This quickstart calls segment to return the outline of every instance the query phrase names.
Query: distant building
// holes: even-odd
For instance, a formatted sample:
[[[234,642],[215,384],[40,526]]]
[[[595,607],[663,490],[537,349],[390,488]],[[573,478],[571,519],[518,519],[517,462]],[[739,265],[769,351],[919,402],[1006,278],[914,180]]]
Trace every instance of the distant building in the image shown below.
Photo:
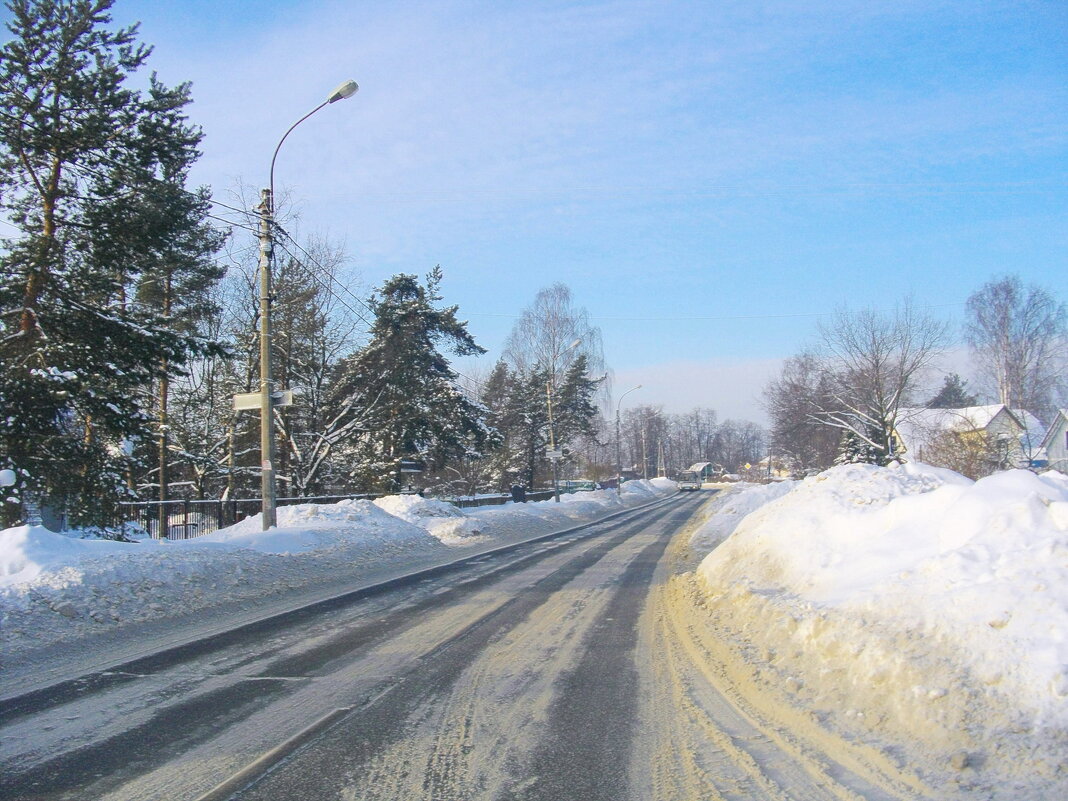
[[[687,468],[687,472],[693,472],[699,474],[702,481],[708,481],[718,479],[722,477],[724,473],[724,469],[721,465],[710,462],[698,462]]]
[[[896,450],[912,460],[959,469],[958,464],[950,463],[962,458],[962,452],[968,451],[989,463],[992,468],[1029,467],[1038,459],[1045,429],[1034,415],[1022,410],[1012,410],[1002,404],[951,409],[935,408],[907,408],[901,410],[895,432]]]
[[[1061,472],[1068,473],[1068,409],[1060,409],[1048,429],[1041,443],[1039,457],[1045,461],[1044,466]]]

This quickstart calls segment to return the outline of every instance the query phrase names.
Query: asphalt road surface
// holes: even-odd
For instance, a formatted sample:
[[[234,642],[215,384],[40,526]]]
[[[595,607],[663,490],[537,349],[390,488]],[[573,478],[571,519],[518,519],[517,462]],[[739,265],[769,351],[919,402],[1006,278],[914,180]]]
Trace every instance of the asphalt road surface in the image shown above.
[[[530,543],[324,603],[0,703],[0,799],[312,800],[361,799],[620,801],[627,799],[885,799],[910,796],[872,772],[843,765],[798,740],[783,722],[765,717],[736,693],[703,634],[690,624],[695,612],[677,578],[693,567],[686,553],[687,530],[708,492],[679,496],[549,540]]]

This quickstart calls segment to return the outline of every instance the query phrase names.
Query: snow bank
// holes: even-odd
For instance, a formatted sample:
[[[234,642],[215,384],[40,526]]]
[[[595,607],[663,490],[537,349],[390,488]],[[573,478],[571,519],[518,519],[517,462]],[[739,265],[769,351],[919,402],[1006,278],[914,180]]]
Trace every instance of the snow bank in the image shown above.
[[[744,517],[765,504],[789,492],[799,482],[793,481],[784,481],[764,485],[752,484],[732,485],[728,491],[722,492],[704,507],[704,520],[692,533],[690,543],[691,547],[699,549],[711,549],[732,533],[738,524]]]
[[[445,545],[460,545],[484,540],[483,531],[476,519],[468,516],[461,510],[447,502],[423,498],[417,495],[404,495],[400,496],[388,496],[375,501],[376,505],[390,514],[422,528]]]
[[[950,471],[914,464],[885,468],[861,465],[841,466],[792,485],[780,497],[768,500],[774,491],[750,490],[724,506],[738,511],[717,527],[744,515],[727,541],[703,560],[698,571],[722,624],[764,656],[776,683],[788,689],[793,703],[808,705],[855,737],[888,736],[937,761],[953,758],[958,768],[983,762],[1002,771],[1000,782],[1025,798],[1031,781],[1067,782],[1059,766],[1068,743],[1068,476],[1009,471],[974,482]]]
[[[286,598],[340,591],[456,558],[463,550],[481,550],[595,520],[613,511],[656,499],[676,490],[673,482],[659,481],[626,483],[622,495],[603,491],[564,496],[561,503],[544,502],[460,510],[447,503],[410,496],[279,507],[277,527],[263,533],[259,514],[223,530],[189,540],[129,543],[71,538],[37,527],[21,527],[0,531],[0,633],[6,662],[21,653],[135,624],[204,625],[223,609],[248,611]]]

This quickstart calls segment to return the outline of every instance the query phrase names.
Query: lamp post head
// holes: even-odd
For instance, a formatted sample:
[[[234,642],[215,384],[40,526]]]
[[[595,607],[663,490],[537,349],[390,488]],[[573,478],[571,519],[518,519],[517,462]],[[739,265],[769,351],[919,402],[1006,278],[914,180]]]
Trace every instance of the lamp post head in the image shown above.
[[[332,103],[350,97],[357,92],[359,88],[357,83],[350,79],[345,81],[335,88],[328,98],[326,103]]]
[[[623,399],[629,393],[637,390],[642,388],[642,384],[640,384],[623,393],[619,398],[616,411],[618,420],[620,407]]]

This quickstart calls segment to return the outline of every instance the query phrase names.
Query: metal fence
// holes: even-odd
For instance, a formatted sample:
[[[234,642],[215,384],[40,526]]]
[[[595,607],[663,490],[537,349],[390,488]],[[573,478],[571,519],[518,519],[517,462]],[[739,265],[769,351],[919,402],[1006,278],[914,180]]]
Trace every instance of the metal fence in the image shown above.
[[[509,493],[499,495],[489,495],[473,497],[464,497],[451,499],[441,498],[461,508],[467,508],[483,506],[502,505],[511,501],[512,497]],[[555,496],[553,490],[546,490],[542,491],[530,491],[525,494],[526,501],[538,501],[547,500]]]
[[[186,500],[127,502],[121,503],[116,527],[134,529],[133,533],[143,533],[158,539],[161,535],[172,540],[193,538],[234,524],[262,510],[262,500],[258,498],[222,500]],[[382,496],[378,494],[354,494],[308,497],[277,498],[278,506],[315,503],[330,504],[346,500],[373,500]],[[439,498],[462,508],[504,504],[511,501],[511,495],[503,494],[463,498]],[[527,492],[526,497],[528,501],[546,500],[553,497],[553,490]]]
[[[116,521],[120,527],[131,527],[158,539],[162,533],[168,539],[189,539],[232,525],[262,510],[262,500],[258,498],[244,499],[212,500],[185,500],[130,502],[120,503],[120,520]],[[356,499],[372,500],[382,496],[372,494],[277,498],[277,506],[311,503],[336,503],[343,500]]]

